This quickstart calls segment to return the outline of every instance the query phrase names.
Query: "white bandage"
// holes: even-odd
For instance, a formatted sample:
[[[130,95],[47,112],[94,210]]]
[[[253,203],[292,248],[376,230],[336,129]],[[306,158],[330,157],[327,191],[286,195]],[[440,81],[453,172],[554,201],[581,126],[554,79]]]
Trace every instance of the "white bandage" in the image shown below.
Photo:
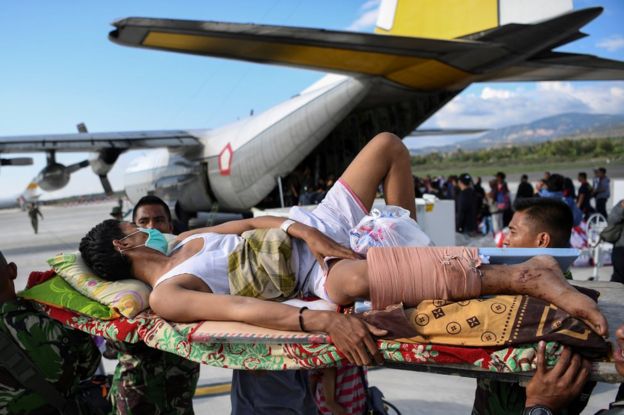
[[[280,229],[284,231],[287,235],[288,234],[288,230],[290,227],[291,226],[297,222],[293,221],[295,220],[287,219],[280,225]]]

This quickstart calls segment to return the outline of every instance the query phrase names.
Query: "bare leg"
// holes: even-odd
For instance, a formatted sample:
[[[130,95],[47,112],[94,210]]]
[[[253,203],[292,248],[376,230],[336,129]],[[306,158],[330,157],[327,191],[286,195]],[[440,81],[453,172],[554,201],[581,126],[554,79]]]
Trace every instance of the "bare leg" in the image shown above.
[[[600,335],[606,335],[608,331],[606,320],[592,300],[572,287],[565,279],[556,261],[550,256],[537,256],[521,264],[515,265],[482,265],[479,269],[483,272],[481,290],[481,295],[502,294],[525,294],[552,303],[567,312],[571,315],[584,321]],[[329,273],[325,287],[330,298],[335,303],[344,305],[350,303],[359,298],[370,298],[370,289],[368,271],[366,260],[341,260],[332,267]],[[431,275],[414,275],[414,278],[425,278]],[[456,301],[467,298],[451,298]],[[404,300],[397,298],[396,303]]]
[[[370,293],[368,273],[366,260],[349,260],[345,259],[337,262],[331,267],[326,281],[325,288],[332,302],[342,305],[347,305],[353,303],[356,299],[369,298]]]
[[[483,265],[479,268],[483,271],[482,286],[482,295],[495,294],[523,294],[544,300],[557,306],[571,315],[583,321],[599,334],[604,336],[608,334],[608,327],[606,319],[600,312],[596,303],[588,297],[577,290],[567,282],[556,260],[549,256],[537,256],[521,264],[508,266]]]
[[[343,174],[341,178],[361,200],[365,207],[370,210],[374,201],[378,185],[383,181],[385,200],[387,204],[400,206],[410,211],[410,216],[416,220],[415,197],[413,179],[411,171],[411,160],[409,152],[403,143],[396,135],[389,133],[380,133],[371,140],[358,154]]]

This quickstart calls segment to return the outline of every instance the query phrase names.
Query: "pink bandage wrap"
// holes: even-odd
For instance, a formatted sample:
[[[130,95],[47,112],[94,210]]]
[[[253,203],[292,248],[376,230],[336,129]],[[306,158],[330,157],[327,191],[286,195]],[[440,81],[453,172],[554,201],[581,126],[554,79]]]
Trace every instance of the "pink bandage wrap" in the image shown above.
[[[456,300],[479,297],[481,292],[481,271],[477,269],[481,264],[477,248],[467,247],[383,247],[369,249],[367,257],[370,291],[370,297],[373,309],[383,309],[389,305],[402,302],[407,306],[415,306],[423,300],[432,299],[451,299]]]

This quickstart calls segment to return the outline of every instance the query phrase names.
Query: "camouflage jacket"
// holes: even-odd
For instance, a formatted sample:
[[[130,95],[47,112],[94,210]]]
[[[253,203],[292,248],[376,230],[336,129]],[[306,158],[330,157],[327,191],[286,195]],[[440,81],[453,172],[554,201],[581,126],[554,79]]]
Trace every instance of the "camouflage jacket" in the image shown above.
[[[193,415],[193,399],[199,376],[199,364],[170,353],[151,348],[143,343],[131,344],[109,341],[110,345],[118,352],[117,357],[119,361],[115,371],[110,392],[110,397],[113,408],[113,413],[120,415]]]
[[[49,382],[53,384],[62,395],[67,396],[72,394],[76,389],[80,380],[90,377],[97,369],[100,359],[100,353],[89,335],[65,327],[60,323],[52,319],[39,310],[36,304],[27,300],[20,299],[0,304],[0,330],[9,334],[39,368]],[[24,389],[4,368],[0,368],[0,415],[8,414],[15,415],[57,413],[54,409],[47,405],[43,397],[29,390]]]

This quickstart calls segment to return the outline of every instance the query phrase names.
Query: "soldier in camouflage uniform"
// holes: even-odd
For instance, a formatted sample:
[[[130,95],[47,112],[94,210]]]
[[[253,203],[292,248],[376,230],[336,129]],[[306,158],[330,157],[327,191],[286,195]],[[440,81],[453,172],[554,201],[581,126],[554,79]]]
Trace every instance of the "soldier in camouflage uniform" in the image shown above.
[[[510,233],[505,237],[504,246],[514,248],[568,248],[573,224],[573,216],[569,207],[560,199],[538,197],[536,198],[523,198],[516,201],[514,214],[509,225]],[[523,414],[526,397],[525,388],[516,383],[498,381],[491,379],[477,379],[477,386],[472,415],[519,415]],[[596,382],[587,382],[579,395],[567,407],[562,409],[561,414],[579,414],[586,406]],[[566,279],[572,280],[572,274],[568,270],[565,274]]]
[[[62,395],[69,396],[75,392],[80,380],[91,377],[97,368],[100,361],[100,353],[88,334],[67,328],[40,311],[36,303],[16,297],[14,282],[17,275],[17,268],[13,262],[8,264],[0,252],[0,330],[14,339],[15,343],[24,350],[31,360]],[[0,414],[22,415],[29,414],[57,414],[57,410],[46,404],[45,399],[36,393],[26,389],[9,374],[4,368],[0,368]]]
[[[142,343],[130,344],[108,341],[109,346],[116,351],[119,362],[116,368],[110,392],[114,413],[124,415],[138,415],[142,414],[157,415],[182,415],[193,414],[192,400],[199,376],[199,364],[173,354],[151,348]],[[133,211],[133,221],[140,227],[157,229],[164,233],[173,233],[171,213],[167,205],[157,196],[147,196],[139,200]]]

